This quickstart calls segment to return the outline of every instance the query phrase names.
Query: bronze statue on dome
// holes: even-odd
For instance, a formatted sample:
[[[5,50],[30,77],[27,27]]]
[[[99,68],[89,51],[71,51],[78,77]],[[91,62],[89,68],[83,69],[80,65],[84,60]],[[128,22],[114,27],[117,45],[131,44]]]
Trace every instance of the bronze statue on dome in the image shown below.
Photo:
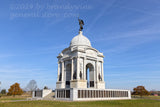
[[[80,27],[79,31],[82,31],[84,23],[82,19],[79,19],[79,16],[78,19]]]

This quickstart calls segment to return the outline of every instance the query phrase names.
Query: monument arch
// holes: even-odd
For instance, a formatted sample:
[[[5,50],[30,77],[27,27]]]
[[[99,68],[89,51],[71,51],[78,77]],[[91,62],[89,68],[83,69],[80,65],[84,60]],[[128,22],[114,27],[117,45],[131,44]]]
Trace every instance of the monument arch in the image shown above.
[[[95,79],[94,74],[94,67],[91,63],[87,63],[89,64],[86,64],[86,76],[87,84],[87,88],[94,88],[94,77]]]
[[[66,79],[65,77],[66,80],[65,86],[66,85],[65,87],[68,88],[70,88],[70,84],[71,76],[71,64],[67,64],[66,67],[66,73],[65,71]]]

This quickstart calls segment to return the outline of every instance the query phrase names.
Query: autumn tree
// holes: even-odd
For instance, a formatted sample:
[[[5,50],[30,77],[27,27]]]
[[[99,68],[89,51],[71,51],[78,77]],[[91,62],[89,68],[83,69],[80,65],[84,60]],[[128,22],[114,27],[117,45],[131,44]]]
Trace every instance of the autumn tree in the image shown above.
[[[150,93],[146,90],[144,86],[137,86],[137,87],[133,89],[133,93],[131,94],[136,95],[140,95],[142,97],[144,95],[150,95]]]
[[[11,85],[9,89],[8,90],[8,95],[15,95],[13,96],[17,95],[21,95],[23,92],[23,91],[20,87],[19,83],[14,83],[16,84]]]

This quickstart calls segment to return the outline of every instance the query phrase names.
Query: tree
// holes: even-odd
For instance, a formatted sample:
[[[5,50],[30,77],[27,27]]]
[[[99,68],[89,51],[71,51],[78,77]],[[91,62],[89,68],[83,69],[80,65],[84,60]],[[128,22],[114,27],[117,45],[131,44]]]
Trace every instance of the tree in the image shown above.
[[[13,96],[17,95],[21,95],[23,92],[23,91],[20,87],[19,83],[14,83],[16,84],[11,85],[9,89],[8,90],[8,95],[15,95]]]
[[[1,94],[6,94],[6,89],[2,89]]]
[[[35,80],[30,80],[30,81],[27,85],[25,89],[27,91],[35,91],[37,88],[37,84]]]
[[[133,89],[133,93],[131,94],[136,95],[140,95],[142,97],[144,95],[150,95],[150,93],[146,90],[144,86],[137,86],[137,87]]]

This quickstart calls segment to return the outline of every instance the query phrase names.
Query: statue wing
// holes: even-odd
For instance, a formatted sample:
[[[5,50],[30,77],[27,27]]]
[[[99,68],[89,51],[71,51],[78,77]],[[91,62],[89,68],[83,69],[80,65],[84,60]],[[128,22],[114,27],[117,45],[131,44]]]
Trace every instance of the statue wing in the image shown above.
[[[82,19],[81,21],[84,26],[84,21]]]

